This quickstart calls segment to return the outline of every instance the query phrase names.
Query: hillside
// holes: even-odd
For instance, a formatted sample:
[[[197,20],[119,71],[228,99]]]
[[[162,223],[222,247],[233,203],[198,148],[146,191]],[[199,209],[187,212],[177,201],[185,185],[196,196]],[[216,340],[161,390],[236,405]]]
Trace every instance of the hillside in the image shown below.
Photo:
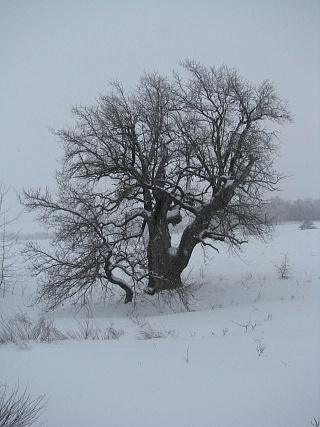
[[[317,229],[300,231],[298,223],[285,223],[277,226],[275,239],[265,244],[252,240],[239,256],[232,256],[221,247],[219,254],[208,252],[204,264],[201,249],[194,254],[188,279],[196,284],[203,284],[186,306],[176,300],[169,306],[155,298],[136,300],[135,310],[127,305],[95,299],[83,309],[66,305],[46,315],[60,331],[78,331],[86,326],[97,331],[108,330],[112,339],[67,339],[41,343],[32,340],[0,345],[1,382],[10,388],[17,384],[23,389],[26,385],[33,396],[44,394],[49,399],[41,420],[49,427],[79,427],[91,425],[97,427],[150,427],[206,427],[213,426],[228,427],[269,426],[294,427],[310,426],[313,419],[320,417],[320,334],[320,223],[316,223]],[[36,321],[42,309],[39,305],[30,307],[35,294],[35,285],[29,280],[18,285],[0,301],[0,309],[6,320],[16,313],[24,313]],[[286,254],[289,268],[289,279],[280,279],[276,266],[281,267]]]

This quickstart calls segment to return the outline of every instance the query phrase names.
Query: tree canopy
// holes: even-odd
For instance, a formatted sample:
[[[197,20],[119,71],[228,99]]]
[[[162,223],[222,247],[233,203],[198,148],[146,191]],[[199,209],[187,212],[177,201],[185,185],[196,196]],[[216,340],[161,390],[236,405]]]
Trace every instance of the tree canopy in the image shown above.
[[[249,234],[262,239],[271,228],[264,212],[264,199],[266,192],[276,190],[282,177],[273,167],[279,142],[269,123],[285,124],[292,121],[288,106],[278,95],[273,84],[266,80],[258,86],[252,85],[242,78],[236,69],[208,67],[191,60],[182,62],[182,73],[174,72],[171,80],[156,73],[144,74],[134,88],[127,92],[120,82],[112,82],[109,94],[100,96],[95,105],[72,107],[75,125],[52,131],[60,138],[64,152],[60,169],[56,174],[58,189],[54,195],[49,189],[34,189],[23,191],[22,200],[28,210],[37,210],[39,220],[53,230],[50,250],[30,242],[26,251],[33,264],[33,270],[40,280],[40,297],[49,300],[52,308],[71,296],[81,297],[88,294],[97,285],[111,291],[115,284],[124,290],[126,303],[132,301],[135,292],[145,289],[150,295],[168,289],[184,289],[181,274],[188,264],[194,248],[199,244],[214,246],[216,240],[236,247],[247,241]],[[180,239],[177,245],[172,245],[171,236],[179,223]]]

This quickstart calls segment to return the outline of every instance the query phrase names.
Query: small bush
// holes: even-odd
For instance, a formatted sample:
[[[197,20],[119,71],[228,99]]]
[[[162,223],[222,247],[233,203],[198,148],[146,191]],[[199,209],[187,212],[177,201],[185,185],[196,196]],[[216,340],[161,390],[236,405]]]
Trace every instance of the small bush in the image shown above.
[[[77,321],[78,326],[78,330],[71,329],[67,330],[65,335],[67,339],[83,339],[102,340],[119,339],[124,333],[124,331],[120,329],[118,330],[114,328],[113,323],[111,323],[109,327],[106,327],[97,323],[93,322],[92,319],[87,318]]]
[[[120,329],[115,329],[112,323],[107,327],[94,322],[92,319],[87,318],[77,321],[78,329],[70,329],[64,332],[57,329],[52,319],[47,319],[41,316],[36,320],[31,319],[26,313],[21,312],[10,317],[4,316],[0,316],[0,344],[14,343],[23,348],[20,343],[32,340],[40,342],[50,342],[58,340],[75,339],[87,339],[100,340],[119,339],[125,332]]]
[[[278,278],[283,279],[287,279],[291,276],[292,272],[292,267],[289,263],[288,255],[286,254],[282,254],[283,256],[282,260],[278,263],[274,263],[274,264]]]
[[[33,340],[41,342],[50,342],[54,340],[58,340],[65,339],[64,334],[59,331],[53,324],[53,320],[44,318],[42,315],[37,320],[33,320],[25,313],[22,312],[15,314],[11,317],[4,316],[0,316],[0,343],[2,344],[11,342],[16,344],[20,341],[26,341]]]
[[[315,226],[313,222],[309,221],[304,221],[300,226],[299,228],[302,230],[311,229],[316,229],[317,227]]]
[[[21,394],[19,392],[19,386],[15,386],[8,394],[6,385],[0,384],[0,427],[25,427],[34,425],[39,419],[47,403],[44,401],[45,395],[40,395],[39,397],[33,398],[31,394],[27,390],[27,386]]]
[[[147,326],[148,324],[148,320],[146,318],[135,315],[132,315],[130,318],[131,321],[136,325],[142,328]]]
[[[158,338],[175,338],[177,335],[176,331],[162,327],[159,329],[153,328],[150,324],[146,323],[140,330],[138,334],[138,339],[143,340],[153,339]]]
[[[263,354],[267,347],[265,344],[263,344],[260,342],[256,348],[258,355],[259,356],[263,355]]]

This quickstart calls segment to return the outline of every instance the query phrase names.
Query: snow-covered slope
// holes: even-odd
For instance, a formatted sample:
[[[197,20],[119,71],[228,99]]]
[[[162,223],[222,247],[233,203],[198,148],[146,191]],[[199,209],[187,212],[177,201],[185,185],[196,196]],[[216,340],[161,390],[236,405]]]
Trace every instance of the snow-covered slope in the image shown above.
[[[76,325],[76,320],[89,315],[99,324],[123,330],[124,334],[117,340],[70,340],[41,343],[31,342],[26,345],[5,344],[0,347],[0,381],[11,387],[18,383],[22,388],[28,383],[28,390],[35,396],[45,393],[49,399],[43,419],[49,427],[102,426],[205,427],[209,426],[236,427],[295,427],[310,426],[312,419],[320,417],[320,263],[320,229],[300,231],[298,224],[290,223],[277,226],[277,234],[274,240],[265,244],[252,240],[246,247],[240,257],[228,255],[221,247],[220,254],[209,253],[203,270],[199,268],[203,263],[201,251],[194,253],[189,279],[206,284],[195,293],[195,299],[188,302],[191,311],[187,312],[178,304],[170,307],[139,300],[134,312],[125,305],[113,306],[96,300],[91,303],[89,310],[78,311],[69,305],[49,314],[60,329],[64,330]],[[27,307],[34,289],[24,283],[0,300],[1,312],[9,315],[22,310],[36,318],[42,307]],[[292,271],[288,279],[278,279],[275,264],[280,265],[285,253]],[[166,338],[142,339],[156,333]]]

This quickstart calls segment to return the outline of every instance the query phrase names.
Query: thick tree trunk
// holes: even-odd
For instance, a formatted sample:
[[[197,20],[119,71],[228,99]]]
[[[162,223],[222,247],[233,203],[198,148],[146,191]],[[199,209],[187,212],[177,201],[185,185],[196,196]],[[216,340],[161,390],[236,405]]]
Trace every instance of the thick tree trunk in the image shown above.
[[[149,282],[147,292],[151,294],[158,293],[164,290],[171,290],[179,288],[183,286],[181,278],[181,274],[188,264],[196,242],[194,240],[193,245],[187,245],[183,248],[181,245],[177,248],[171,246],[171,239],[169,233],[165,234],[154,234],[152,239],[150,239],[148,249]]]
[[[167,214],[170,201],[163,199],[159,199],[153,215],[148,224],[149,234],[148,255],[149,282],[147,292],[151,294],[162,292],[162,290],[175,289],[182,286],[181,277],[182,270],[179,266],[175,252],[172,251],[171,244],[171,238],[168,223]]]
[[[209,226],[212,214],[212,207],[209,206],[204,208],[202,214],[193,221],[185,230],[181,238],[180,244],[178,248],[172,248],[170,235],[168,227],[168,222],[164,220],[165,216],[162,216],[160,220],[154,221],[149,229],[149,238],[150,236],[148,251],[149,273],[149,280],[148,293],[158,293],[166,289],[176,289],[182,286],[181,275],[183,271],[187,266],[195,246],[203,240],[201,236]]]
[[[169,230],[167,214],[170,201],[164,199],[160,199],[157,204],[152,217],[148,224],[149,232],[148,257],[149,278],[148,293],[155,294],[167,289],[176,289],[182,286],[181,275],[183,271],[187,266],[193,251],[196,245],[203,241],[203,237],[208,237],[211,218],[214,210],[219,210],[223,205],[224,199],[216,199],[212,205],[206,205],[195,219],[184,231],[178,248],[171,248],[171,238]]]
[[[153,293],[158,293],[164,290],[176,289],[182,286],[181,275],[182,271],[181,267],[177,261],[177,256],[170,254],[170,248],[164,248],[163,245],[152,245],[153,247],[151,251],[152,253],[150,261],[149,280],[148,293],[155,294]]]

